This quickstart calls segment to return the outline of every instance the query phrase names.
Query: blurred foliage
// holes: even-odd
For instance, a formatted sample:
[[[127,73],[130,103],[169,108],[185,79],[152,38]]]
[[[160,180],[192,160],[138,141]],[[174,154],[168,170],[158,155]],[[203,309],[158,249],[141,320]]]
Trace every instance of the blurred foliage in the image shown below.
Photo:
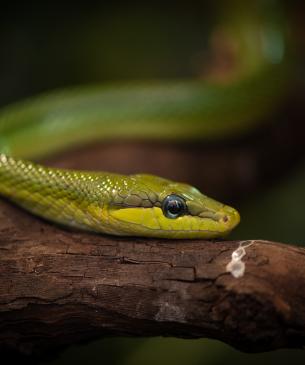
[[[305,165],[301,165],[298,169],[272,186],[251,196],[248,200],[241,205],[240,210],[242,218],[242,223],[230,237],[233,239],[243,239],[247,237],[270,240],[301,245],[305,246],[305,232],[304,215],[305,193]]]
[[[0,37],[1,47],[0,70],[0,102],[3,104],[44,90],[83,83],[98,82],[109,80],[138,79],[160,77],[192,76],[198,72],[207,43],[207,30],[213,22],[214,15],[206,4],[176,4],[173,8],[172,4],[142,3],[132,5],[123,1],[74,3],[72,7],[68,2],[59,3],[47,1],[43,2],[33,2],[19,3],[18,7],[9,4],[0,12]]]
[[[46,90],[77,84],[135,78],[139,79],[161,77],[175,78],[199,75],[205,62],[208,39],[208,31],[217,19],[217,7],[212,1],[206,2],[161,3],[145,2],[134,4],[122,1],[108,2],[65,3],[47,0],[42,2],[7,3],[0,13],[0,44],[1,48],[0,69],[0,104],[3,105],[11,101]],[[303,364],[305,355],[303,351],[284,350],[261,354],[243,354],[220,342],[209,340],[147,339],[107,339],[83,346],[70,348],[51,364],[57,365],[69,363],[80,364],[118,364],[122,365],[145,364],[188,365],[234,363],[236,365],[245,363],[256,364],[262,361],[278,365],[290,362],[294,364]],[[305,169],[303,165],[299,170],[268,188],[258,192],[252,196],[240,206],[242,223],[231,238],[261,238],[293,243],[304,244],[305,232],[304,216],[305,190]]]
[[[137,339],[122,338],[120,339],[107,339],[93,343],[84,347],[74,347],[68,350],[55,361],[48,364],[63,365],[68,363],[79,364],[90,364],[133,365],[138,365],[142,364],[149,365],[212,365],[230,364],[241,365],[246,363],[249,365],[255,365],[261,362],[271,365],[283,365],[289,363],[296,365],[304,364],[305,354],[303,350],[279,350],[271,352],[258,354],[250,354],[242,353],[218,341],[205,339],[192,340],[188,340],[168,338],[153,338],[145,340]]]

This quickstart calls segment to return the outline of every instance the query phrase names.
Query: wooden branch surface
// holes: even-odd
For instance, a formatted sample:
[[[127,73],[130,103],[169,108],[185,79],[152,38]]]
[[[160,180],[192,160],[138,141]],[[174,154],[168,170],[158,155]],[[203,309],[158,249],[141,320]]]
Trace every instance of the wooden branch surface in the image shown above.
[[[15,349],[27,353],[39,352],[84,340],[111,335],[151,336],[160,335],[194,338],[199,337],[217,338],[244,351],[261,351],[284,347],[301,347],[305,342],[305,250],[297,247],[257,240],[252,246],[247,248],[244,260],[246,267],[244,276],[237,279],[225,270],[239,242],[177,241],[117,238],[67,231],[37,219],[5,202],[1,204],[0,217],[1,226],[0,235],[0,343],[2,349]]]

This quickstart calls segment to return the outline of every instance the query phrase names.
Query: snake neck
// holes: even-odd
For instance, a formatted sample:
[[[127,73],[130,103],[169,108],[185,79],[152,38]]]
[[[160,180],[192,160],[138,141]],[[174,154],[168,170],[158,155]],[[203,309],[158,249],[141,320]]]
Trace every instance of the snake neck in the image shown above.
[[[106,187],[106,182],[113,182],[115,177],[105,173],[96,174],[87,172],[81,172],[49,168],[26,161],[10,157],[4,154],[0,154],[0,194],[8,198],[32,213],[64,225],[92,231],[108,231],[111,233],[111,227],[107,224],[107,208],[111,198],[112,187],[109,183]]]

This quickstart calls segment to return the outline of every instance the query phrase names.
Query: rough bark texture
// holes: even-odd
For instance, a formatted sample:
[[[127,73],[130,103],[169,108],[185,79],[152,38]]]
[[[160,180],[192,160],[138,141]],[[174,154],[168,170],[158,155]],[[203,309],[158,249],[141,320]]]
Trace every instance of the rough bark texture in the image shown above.
[[[237,279],[225,270],[232,253],[238,246],[238,242],[180,241],[115,238],[67,231],[37,219],[7,203],[2,203],[0,213],[1,228],[0,233],[0,343],[2,349],[15,349],[27,353],[40,352],[84,340],[111,335],[151,336],[158,335],[185,337],[206,337],[217,338],[245,351],[259,351],[285,347],[301,347],[305,342],[305,249],[259,240],[247,248],[244,260],[246,267],[244,276]]]

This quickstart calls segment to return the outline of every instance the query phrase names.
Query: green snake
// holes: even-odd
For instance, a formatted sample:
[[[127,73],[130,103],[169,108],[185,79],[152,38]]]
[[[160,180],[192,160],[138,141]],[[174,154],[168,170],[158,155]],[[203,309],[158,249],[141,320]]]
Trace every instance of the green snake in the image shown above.
[[[248,37],[237,37],[243,53],[242,71],[235,81],[225,85],[197,80],[118,84],[86,87],[56,91],[5,107],[0,113],[0,193],[27,210],[50,221],[79,229],[116,235],[171,238],[210,238],[226,236],[239,222],[239,214],[235,209],[211,199],[192,186],[148,174],[122,175],[104,172],[76,171],[45,167],[29,161],[69,147],[94,140],[124,138],[179,140],[197,139],[210,140],[227,137],[251,129],[278,105],[286,89],[286,70],[281,57],[282,31],[260,22],[260,26],[243,17],[243,25],[227,29],[227,33],[235,34],[243,30]],[[279,47],[270,52],[270,47],[274,48],[275,36]],[[250,25],[260,28],[255,33]]]

